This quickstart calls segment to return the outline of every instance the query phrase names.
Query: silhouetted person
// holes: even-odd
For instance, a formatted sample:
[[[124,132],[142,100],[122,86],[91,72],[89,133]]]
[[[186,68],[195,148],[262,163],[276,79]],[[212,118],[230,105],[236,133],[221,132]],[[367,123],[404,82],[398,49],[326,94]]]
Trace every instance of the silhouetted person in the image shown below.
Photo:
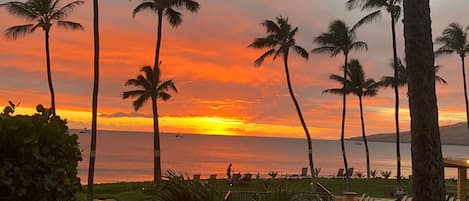
[[[231,170],[232,164],[230,163],[227,169],[226,176],[227,174],[228,180],[230,183],[231,181]]]

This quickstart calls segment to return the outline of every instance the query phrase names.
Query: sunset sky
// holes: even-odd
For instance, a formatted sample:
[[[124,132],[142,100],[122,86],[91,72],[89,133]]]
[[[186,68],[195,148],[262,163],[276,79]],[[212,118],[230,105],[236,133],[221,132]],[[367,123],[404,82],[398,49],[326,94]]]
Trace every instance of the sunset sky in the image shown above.
[[[342,19],[350,26],[368,12],[350,11],[345,10],[345,0],[292,0],[287,2],[279,0],[199,0],[201,7],[197,15],[183,10],[183,23],[178,28],[172,28],[164,20],[161,53],[163,79],[173,79],[179,92],[166,102],[159,101],[160,121],[160,131],[165,132],[260,136],[291,137],[305,137],[288,93],[282,62],[269,59],[259,68],[253,67],[253,61],[265,51],[246,48],[255,38],[265,36],[261,21],[287,15],[292,26],[298,26],[297,43],[309,51],[315,47],[312,42],[314,37],[327,30],[328,23],[336,19]],[[151,101],[137,112],[132,109],[131,100],[122,100],[122,92],[131,89],[124,86],[126,80],[137,76],[142,66],[153,64],[156,35],[156,15],[148,11],[139,14],[133,19],[131,12],[140,0],[100,0],[101,67],[98,130],[115,130],[152,131]],[[55,87],[57,114],[67,119],[70,128],[90,128],[93,75],[93,51],[92,0],[86,0],[84,4],[72,12],[66,19],[80,23],[85,27],[85,31],[70,31],[52,27],[50,41],[53,83]],[[16,113],[32,114],[36,104],[50,105],[45,63],[44,34],[39,28],[36,32],[15,41],[0,37],[0,105],[7,105],[8,101],[22,102]],[[338,139],[340,135],[341,111],[342,104],[339,96],[321,93],[324,89],[339,87],[338,83],[328,80],[329,73],[340,73],[339,67],[343,62],[343,57],[330,58],[326,55],[310,55],[309,60],[304,60],[296,55],[290,54],[290,70],[293,87],[312,135],[313,139]],[[360,59],[368,76],[378,80],[383,76],[392,74],[390,63],[392,52],[389,15],[384,15],[381,19],[358,30],[358,39],[368,42],[369,52],[352,52],[350,57]],[[448,81],[448,85],[437,85],[440,126],[465,121],[464,102],[461,68],[458,56],[452,55],[436,59],[436,63],[443,66],[439,74]],[[392,89],[381,89],[376,97],[364,99],[366,133],[394,132],[394,97]],[[469,0],[431,0],[434,39],[450,22],[458,22],[465,26],[469,25],[467,12]],[[361,135],[358,102],[356,97],[349,95],[347,107],[346,137]],[[0,8],[0,30],[4,30],[11,26],[30,23],[8,13],[4,8]],[[409,130],[408,103],[405,86],[401,90],[401,130]],[[399,21],[397,25],[398,53],[401,57],[404,52],[402,25]],[[71,1],[63,0],[62,5]]]

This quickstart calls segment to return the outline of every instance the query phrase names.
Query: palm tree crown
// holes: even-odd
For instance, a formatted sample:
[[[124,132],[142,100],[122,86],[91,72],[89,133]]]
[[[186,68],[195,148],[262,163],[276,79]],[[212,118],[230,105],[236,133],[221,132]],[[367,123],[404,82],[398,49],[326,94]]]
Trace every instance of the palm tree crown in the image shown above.
[[[261,65],[266,58],[272,56],[274,60],[280,55],[284,56],[289,54],[289,50],[292,49],[299,55],[303,58],[308,59],[309,55],[307,51],[302,47],[296,44],[295,35],[299,29],[297,27],[293,28],[289,23],[287,18],[277,17],[275,22],[270,20],[266,20],[260,24],[267,29],[266,30],[267,36],[262,38],[256,38],[254,42],[249,45],[249,47],[257,49],[269,48],[269,50],[267,51],[257,59],[256,59],[254,63],[257,67]]]
[[[175,9],[178,8],[184,7],[188,10],[193,13],[198,11],[200,6],[196,1],[190,0],[141,0],[142,2],[136,7],[134,9],[132,13],[134,17],[138,13],[144,10],[150,10],[157,13],[161,12],[161,13],[165,15],[172,26],[176,27],[181,24],[183,20],[182,18],[182,14]]]
[[[397,23],[398,19],[400,18],[402,9],[400,5],[402,2],[402,0],[347,0],[346,5],[347,9],[351,10],[356,8],[360,8],[362,10],[375,10],[370,13],[361,19],[356,23],[352,29],[355,29],[360,26],[371,22],[381,17],[383,11],[388,12],[393,18],[393,23]]]
[[[141,89],[134,90],[123,92],[123,99],[132,98],[136,98],[133,103],[134,109],[136,111],[140,109],[146,101],[150,98],[162,99],[164,101],[168,100],[172,97],[168,92],[172,90],[177,93],[177,90],[172,80],[161,81],[160,78],[161,74],[159,68],[154,69],[150,66],[144,66],[140,71],[144,73],[137,76],[138,78],[130,79],[124,84],[127,86],[134,86]]]
[[[356,37],[355,30],[350,29],[342,20],[337,20],[332,22],[329,26],[329,32],[323,33],[319,36],[314,39],[314,43],[315,43],[321,46],[312,50],[312,52],[317,53],[328,53],[334,57],[341,53],[345,55],[349,53],[351,49],[352,50],[363,50],[363,49],[367,50],[368,48],[366,43],[362,41],[355,41]]]
[[[397,82],[397,86],[398,87],[406,86],[408,82],[408,70],[406,66],[402,63],[401,59],[398,59],[398,63],[397,68],[398,78],[396,82],[396,79],[392,76],[383,76],[379,83],[381,86],[386,87],[395,87]],[[439,75],[435,74],[435,81],[439,82],[441,84],[447,84],[447,82],[444,78]],[[440,65],[436,65],[435,68],[435,73],[439,73],[438,72],[441,67]],[[394,68],[394,64],[391,61],[390,66]]]
[[[33,24],[27,24],[9,27],[5,32],[6,37],[12,39],[16,39],[21,36],[34,32],[37,28],[41,28],[45,31],[48,32],[52,26],[55,21],[59,27],[74,30],[79,29],[83,29],[82,25],[78,23],[64,20],[67,15],[75,8],[80,5],[84,3],[84,1],[74,1],[69,3],[62,7],[58,7],[59,0],[29,0],[25,2],[14,1],[2,4],[0,6],[5,6],[10,13],[19,17],[26,19],[26,20],[36,22]]]
[[[445,29],[444,30],[442,36],[441,36],[436,39],[436,43],[441,44],[443,45],[435,52],[437,55],[446,54],[450,54],[455,52],[461,56],[461,57],[465,57],[465,55],[469,50],[469,44],[467,40],[467,32],[469,29],[469,27],[464,28],[460,25],[456,23],[452,23]]]

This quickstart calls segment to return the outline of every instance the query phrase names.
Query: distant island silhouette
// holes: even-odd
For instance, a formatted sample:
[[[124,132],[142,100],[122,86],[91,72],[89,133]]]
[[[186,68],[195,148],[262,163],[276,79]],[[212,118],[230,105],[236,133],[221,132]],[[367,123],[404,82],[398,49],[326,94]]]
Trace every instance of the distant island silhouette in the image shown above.
[[[441,143],[445,145],[460,145],[469,146],[469,133],[465,122],[460,122],[462,123],[458,123],[450,125],[440,126]],[[367,141],[380,142],[395,142],[395,133],[381,133],[379,134],[373,134],[367,136]],[[405,131],[400,133],[400,139],[401,143],[410,143],[411,138],[410,131]],[[357,141],[362,141],[362,136],[349,138],[346,140]]]

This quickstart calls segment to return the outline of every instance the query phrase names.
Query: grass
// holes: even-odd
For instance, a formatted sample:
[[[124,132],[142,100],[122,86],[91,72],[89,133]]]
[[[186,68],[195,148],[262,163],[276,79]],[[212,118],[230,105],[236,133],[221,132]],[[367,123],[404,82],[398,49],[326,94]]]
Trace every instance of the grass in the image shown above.
[[[98,199],[115,199],[119,201],[129,201],[150,200],[154,197],[155,187],[151,182],[126,182],[122,183],[100,184],[95,184],[94,189],[95,193],[94,197]],[[273,182],[284,184],[289,186],[289,188],[299,192],[306,192],[311,190],[309,179],[296,179],[292,180],[282,179],[275,179],[253,180],[253,182],[236,184],[231,188],[224,179],[218,179],[216,184],[226,191],[230,190],[237,191],[259,191],[257,192],[267,191],[266,187]],[[395,188],[395,180],[391,179],[387,180],[379,178],[377,179],[351,179],[350,187],[350,191],[356,192],[358,196],[365,193],[373,197],[391,197],[391,193]],[[331,191],[335,195],[341,195],[346,189],[345,179],[321,178],[318,181]],[[456,180],[446,180],[447,193],[456,192]],[[402,179],[402,188],[407,192],[411,192],[411,185],[408,179]],[[77,194],[76,196],[79,201],[86,201],[86,186],[83,186],[83,192]]]

